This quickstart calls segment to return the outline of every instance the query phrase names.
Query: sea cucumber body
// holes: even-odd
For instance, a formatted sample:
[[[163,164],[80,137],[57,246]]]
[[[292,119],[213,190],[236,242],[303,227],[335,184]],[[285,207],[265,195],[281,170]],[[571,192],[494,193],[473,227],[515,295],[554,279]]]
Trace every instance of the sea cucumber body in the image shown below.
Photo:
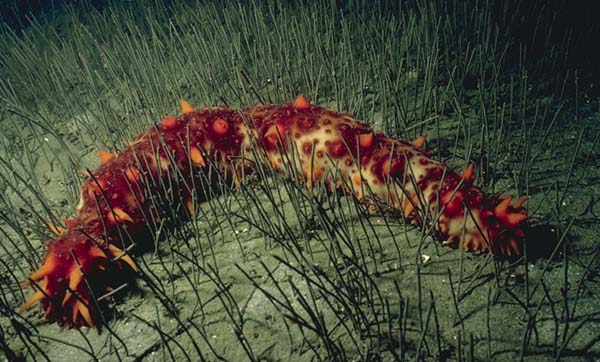
[[[479,251],[502,255],[519,254],[523,232],[521,227],[527,218],[522,199],[512,202],[511,197],[487,196],[473,183],[473,170],[471,165],[460,175],[421,151],[424,137],[408,142],[387,137],[351,117],[309,103],[302,95],[291,104],[262,105],[237,111],[227,107],[192,109],[186,102],[182,102],[183,114],[178,117],[167,117],[127,144],[127,148],[118,154],[100,153],[102,164],[89,174],[83,185],[76,217],[65,221],[66,226],[55,239],[46,244],[48,252],[41,267],[31,275],[26,284],[31,284],[37,292],[22,306],[23,311],[40,300],[47,319],[71,326],[94,325],[100,322],[99,308],[91,294],[97,297],[114,286],[119,278],[137,267],[126,251],[131,245],[142,245],[150,240],[149,233],[163,223],[172,224],[174,219],[186,220],[194,211],[194,199],[207,196],[205,190],[220,179],[236,184],[253,171],[255,164],[261,163],[310,188],[321,182],[331,190],[340,189],[352,194],[362,202],[381,205],[400,212],[414,223],[433,229],[443,241],[473,252]]]

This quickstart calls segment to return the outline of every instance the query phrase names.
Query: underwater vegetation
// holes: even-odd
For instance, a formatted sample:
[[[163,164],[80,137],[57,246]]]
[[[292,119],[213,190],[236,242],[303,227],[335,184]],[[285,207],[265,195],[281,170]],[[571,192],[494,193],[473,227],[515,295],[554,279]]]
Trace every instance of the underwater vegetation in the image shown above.
[[[41,10],[33,17],[13,19],[0,32],[0,349],[7,360],[20,360],[357,361],[587,361],[600,358],[598,263],[600,110],[592,77],[568,56],[571,43],[540,12],[533,57],[522,28],[518,37],[509,25],[522,24],[522,11],[485,1],[330,2],[322,1],[301,3],[181,1],[156,0],[106,3],[85,1]],[[316,146],[288,162],[274,156],[296,127],[327,111],[336,124],[363,120],[347,138],[342,132],[345,154],[366,152],[393,139],[417,140],[401,146],[463,171],[461,176],[448,171],[458,187],[473,181],[492,201],[487,210],[506,219],[503,226],[514,224],[520,244],[488,253],[486,240],[464,248],[441,247],[453,243],[436,224],[436,208],[422,208],[423,196],[391,208],[367,186],[357,198],[356,189],[333,186],[312,162],[321,159]],[[248,171],[242,161],[224,173],[184,172],[223,161],[208,149],[184,143],[192,137],[181,129],[170,139],[168,131],[200,117],[214,135],[235,134],[259,116],[260,112],[296,111],[292,121],[258,123],[257,138],[267,153],[250,146],[252,158],[268,157]],[[93,254],[103,262],[88,264],[74,242],[60,252],[70,264],[48,260],[45,243],[76,228],[76,210],[108,207],[104,221],[120,227],[97,224],[96,231],[111,230],[114,243]],[[63,289],[50,299],[45,296],[50,266],[66,269],[53,281]],[[113,155],[148,142],[141,134],[153,134],[154,146],[142,152]],[[162,152],[160,146],[178,141],[187,157]],[[108,196],[102,183],[118,178],[125,181]],[[133,161],[109,174],[99,172],[124,160]],[[399,196],[417,184],[408,181],[392,194]],[[218,149],[230,150],[228,142],[211,140]],[[470,214],[466,204],[452,206],[463,215]],[[135,189],[141,178],[153,187]],[[188,167],[168,165],[188,159]],[[141,232],[133,227],[139,223],[149,226]],[[163,170],[169,177],[152,178]],[[130,213],[134,203],[141,214]],[[44,306],[27,309],[40,300]]]
[[[523,206],[527,198],[512,201],[512,196],[486,195],[473,183],[474,166],[470,163],[460,175],[421,151],[425,141],[425,135],[410,142],[393,139],[348,116],[312,104],[301,94],[293,102],[277,105],[261,105],[236,111],[227,106],[195,109],[185,100],[181,101],[182,115],[178,117],[167,116],[158,124],[127,142],[128,148],[116,154],[98,150],[101,166],[92,171],[86,170],[88,176],[82,186],[75,218],[63,219],[65,227],[48,224],[58,237],[44,244],[48,250],[41,266],[27,278],[24,285],[31,285],[36,292],[20,308],[20,314],[40,301],[47,320],[70,326],[93,326],[98,322],[99,305],[93,302],[94,296],[114,290],[113,283],[129,270],[138,271],[135,263],[124,249],[141,248],[160,230],[194,217],[197,200],[207,200],[211,188],[229,184],[239,189],[255,171],[258,164],[310,189],[321,187],[332,193],[340,192],[372,207],[401,213],[404,218],[436,235],[447,244],[472,252],[487,252],[496,256],[520,255],[526,217]]]

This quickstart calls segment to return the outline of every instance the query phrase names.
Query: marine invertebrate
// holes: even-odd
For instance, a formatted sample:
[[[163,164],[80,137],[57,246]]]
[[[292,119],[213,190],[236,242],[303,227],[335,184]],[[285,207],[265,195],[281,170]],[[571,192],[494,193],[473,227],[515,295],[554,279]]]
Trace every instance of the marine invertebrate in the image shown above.
[[[519,243],[523,236],[521,225],[527,218],[523,205],[525,198],[513,202],[511,197],[487,196],[473,183],[473,163],[459,175],[421,151],[425,135],[411,142],[390,138],[351,117],[309,103],[301,94],[293,103],[278,105],[260,105],[238,111],[225,107],[195,109],[182,100],[182,116],[168,117],[127,143],[127,149],[117,154],[99,151],[101,166],[88,172],[75,218],[65,220],[65,228],[56,228],[57,238],[46,243],[48,252],[41,267],[31,275],[26,283],[34,286],[35,294],[21,307],[22,311],[40,301],[47,319],[72,326],[98,324],[99,308],[92,296],[110,288],[116,275],[136,269],[136,264],[125,250],[136,244],[143,244],[152,225],[168,222],[164,210],[168,209],[183,220],[194,213],[194,197],[221,180],[236,184],[253,170],[255,164],[259,162],[309,188],[320,182],[333,191],[337,189],[350,193],[361,202],[381,204],[398,211],[413,222],[435,230],[441,239],[472,252],[478,251],[501,255],[520,254]]]

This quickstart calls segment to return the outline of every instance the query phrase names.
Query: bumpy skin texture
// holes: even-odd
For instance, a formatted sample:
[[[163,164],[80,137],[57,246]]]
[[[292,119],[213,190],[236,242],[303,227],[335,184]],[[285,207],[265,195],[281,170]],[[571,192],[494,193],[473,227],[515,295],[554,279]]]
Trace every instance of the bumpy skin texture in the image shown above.
[[[124,250],[131,245],[148,243],[150,233],[163,221],[178,218],[184,220],[194,212],[193,197],[206,197],[204,190],[221,178],[236,183],[260,162],[310,188],[322,181],[330,190],[341,189],[352,194],[360,201],[371,204],[376,203],[398,211],[414,223],[433,229],[447,243],[474,252],[479,251],[501,256],[519,254],[523,233],[521,226],[527,218],[523,205],[526,199],[512,201],[512,197],[487,196],[476,186],[472,185],[473,165],[468,166],[460,176],[442,163],[430,159],[421,149],[425,140],[424,135],[411,143],[387,137],[351,117],[311,104],[301,95],[291,104],[258,106],[237,111],[227,107],[194,109],[182,100],[183,114],[177,118],[167,117],[131,142],[125,150],[117,154],[99,151],[102,165],[90,173],[83,185],[76,218],[65,220],[66,229],[56,228],[59,235],[45,245],[49,251],[41,267],[24,282],[35,289],[35,293],[22,307],[21,312],[40,301],[48,320],[71,326],[94,325],[100,322],[99,305],[94,301],[114,285],[121,275],[136,270],[136,265]]]

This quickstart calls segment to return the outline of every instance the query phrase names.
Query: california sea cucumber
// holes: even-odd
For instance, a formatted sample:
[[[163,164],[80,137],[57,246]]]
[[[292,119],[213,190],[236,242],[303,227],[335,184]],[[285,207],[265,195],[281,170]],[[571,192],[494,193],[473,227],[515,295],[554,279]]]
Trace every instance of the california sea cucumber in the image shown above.
[[[81,200],[76,207],[76,218],[65,220],[65,227],[55,227],[58,237],[46,243],[47,253],[41,267],[30,275],[25,284],[33,286],[35,293],[21,307],[22,312],[40,301],[47,320],[71,326],[98,325],[100,312],[93,296],[110,288],[115,274],[136,271],[136,264],[125,250],[132,245],[144,242],[149,224],[161,222],[163,207],[176,208],[183,219],[194,213],[193,197],[211,184],[224,179],[234,183],[252,172],[254,164],[260,162],[282,174],[294,170],[292,178],[310,188],[320,181],[331,190],[343,190],[354,195],[359,201],[372,204],[379,203],[400,212],[415,224],[431,227],[444,242],[474,252],[486,252],[501,256],[520,254],[520,244],[524,236],[522,226],[527,217],[523,204],[526,198],[513,201],[511,196],[486,195],[473,183],[473,163],[458,175],[443,163],[432,160],[421,149],[425,141],[424,135],[411,142],[390,138],[351,117],[309,103],[301,94],[294,102],[280,105],[259,105],[238,111],[225,107],[194,109],[185,101],[181,101],[183,113],[178,117],[167,117],[127,144],[127,148],[118,154],[99,151],[101,165],[89,174],[82,186]]]

